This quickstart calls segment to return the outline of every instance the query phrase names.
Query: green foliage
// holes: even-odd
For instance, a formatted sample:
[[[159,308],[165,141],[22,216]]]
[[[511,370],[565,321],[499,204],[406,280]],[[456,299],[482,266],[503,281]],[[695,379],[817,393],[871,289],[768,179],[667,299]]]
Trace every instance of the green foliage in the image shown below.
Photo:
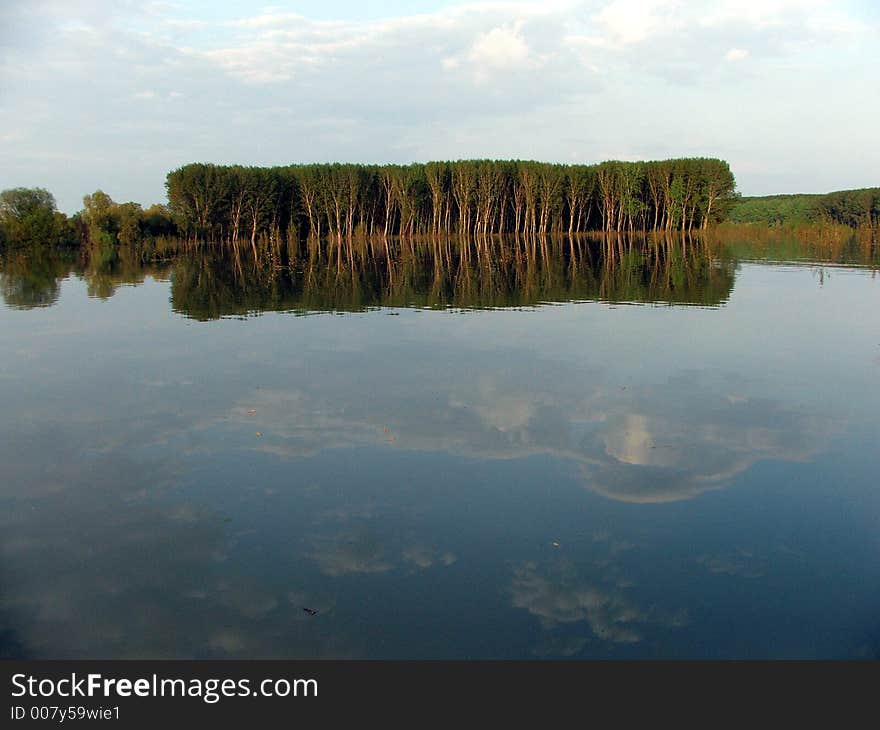
[[[159,204],[155,204],[141,212],[141,231],[143,235],[148,238],[167,237],[173,236],[177,234],[177,229],[169,210],[165,205]]]
[[[816,204],[821,195],[799,194],[797,195],[782,195],[738,198],[732,205],[728,215],[730,221],[738,223],[759,223],[773,226],[807,222],[814,220],[816,213]]]
[[[56,210],[55,199],[49,191],[41,188],[17,188],[1,191],[0,196],[0,245],[7,247],[18,247],[32,245],[72,245],[76,239],[75,231],[65,215]]]
[[[99,190],[83,198],[83,209],[80,216],[86,230],[86,238],[90,243],[102,246],[128,245],[137,245],[148,239],[163,236],[175,235],[177,231],[168,209],[161,205],[154,205],[144,211],[139,204],[132,202],[116,204],[106,192]]]
[[[92,194],[84,196],[83,201],[82,219],[89,228],[91,240],[99,240],[106,236],[109,241],[113,240],[118,230],[118,222],[114,213],[115,205],[109,195],[99,189]]]
[[[405,165],[314,164],[267,168],[190,164],[168,173],[166,185],[170,210],[181,231],[190,238],[235,243],[264,236],[277,241],[286,239],[291,231],[316,238],[327,235],[338,238],[374,233],[406,235],[451,233],[482,236],[504,233],[546,235],[555,231],[682,229],[702,228],[723,218],[726,201],[732,196],[736,183],[727,163],[716,159],[698,158],[648,162],[607,162],[596,165],[562,165],[528,161],[464,160]]]
[[[828,220],[855,228],[867,227],[873,232],[880,224],[880,188],[867,188],[861,189],[838,191],[821,196],[817,202],[815,208],[817,216]]]
[[[741,198],[734,202],[728,216],[729,220],[736,223],[758,223],[773,226],[793,225],[823,221],[845,225],[855,229],[864,227],[874,230],[880,221],[880,187],[832,192],[824,195],[814,194],[783,195]]]

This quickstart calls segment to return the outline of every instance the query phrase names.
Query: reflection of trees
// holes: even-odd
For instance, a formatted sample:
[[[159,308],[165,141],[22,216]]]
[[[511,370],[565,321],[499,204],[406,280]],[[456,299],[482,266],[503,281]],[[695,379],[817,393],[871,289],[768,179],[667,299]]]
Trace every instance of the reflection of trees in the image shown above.
[[[17,250],[6,257],[0,266],[0,293],[7,306],[22,309],[50,306],[57,301],[60,291],[60,281],[70,273],[74,256],[69,251],[57,252],[40,246]]]
[[[73,271],[85,279],[90,297],[110,298],[119,285],[141,283],[146,277],[163,278],[172,272],[172,307],[178,312],[202,320],[272,311],[314,312],[361,311],[374,307],[475,308],[529,307],[552,302],[587,301],[714,306],[725,304],[733,289],[737,261],[744,258],[821,261],[877,266],[877,250],[850,239],[829,244],[823,240],[788,237],[746,236],[738,230],[729,237],[718,235],[682,239],[678,236],[583,235],[527,238],[439,239],[358,238],[301,245],[246,248],[206,247],[160,238],[133,247],[92,243],[75,252],[37,247],[17,250],[0,263],[3,299],[12,307],[49,306],[57,299],[59,280]]]
[[[716,261],[704,247],[668,239],[594,238],[577,236],[510,241],[445,239],[388,241],[366,240],[345,241],[291,251],[279,264],[262,257],[256,260],[246,251],[191,250],[179,256],[175,264],[171,300],[176,311],[201,319],[266,311],[362,311],[371,307],[486,308],[533,306],[543,303],[588,300],[619,302],[655,302],[717,306],[727,300],[733,287],[734,267]]]
[[[58,300],[61,280],[74,273],[83,278],[87,285],[88,295],[104,299],[112,297],[119,285],[142,283],[147,275],[162,279],[164,269],[169,265],[162,258],[167,252],[156,248],[156,244],[139,246],[118,246],[110,244],[94,243],[76,250],[60,248],[56,249],[38,245],[15,249],[0,260],[0,293],[8,306],[25,309],[52,305]]]
[[[846,226],[824,223],[770,227],[750,225],[723,224],[708,234],[708,238],[730,256],[735,256],[742,260],[764,260],[784,262],[795,261],[806,261],[845,265],[854,265],[875,269],[880,268],[880,247],[867,229],[854,230]]]
[[[105,299],[112,297],[118,286],[128,284],[141,284],[147,275],[159,278],[164,267],[161,263],[154,263],[155,252],[151,247],[139,246],[117,246],[110,243],[97,242],[91,244],[83,249],[81,275],[87,284],[89,296]]]
[[[203,320],[212,319],[226,315],[246,314],[255,311],[282,311],[292,308],[288,303],[291,286],[289,272],[249,259],[247,273],[243,271],[241,258],[244,254],[226,256],[195,251],[184,253],[177,257],[173,265],[171,284],[171,299],[174,310]]]

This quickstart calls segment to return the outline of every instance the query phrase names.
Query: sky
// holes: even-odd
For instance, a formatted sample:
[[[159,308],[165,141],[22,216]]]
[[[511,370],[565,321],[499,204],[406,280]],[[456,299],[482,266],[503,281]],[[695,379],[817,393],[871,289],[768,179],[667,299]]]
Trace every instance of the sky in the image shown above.
[[[875,73],[880,64],[880,4],[872,0],[572,0],[457,2],[385,0],[381,2],[277,2],[271,5],[240,1],[4,0],[0,4],[0,187],[46,187],[67,214],[82,208],[82,196],[101,188],[117,201],[165,202],[165,173],[191,161],[264,165],[333,161],[398,163],[463,158],[535,159],[568,163],[712,155],[729,161],[742,195],[812,192],[880,185],[879,99]]]

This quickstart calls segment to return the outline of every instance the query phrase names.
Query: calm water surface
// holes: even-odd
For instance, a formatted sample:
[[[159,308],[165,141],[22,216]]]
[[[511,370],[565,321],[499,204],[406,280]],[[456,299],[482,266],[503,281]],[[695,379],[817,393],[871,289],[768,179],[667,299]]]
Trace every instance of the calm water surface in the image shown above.
[[[417,251],[389,266],[381,256],[267,264],[193,252],[147,264],[106,252],[86,263],[40,254],[6,259],[0,277],[0,655],[8,657],[354,657],[381,658],[877,657],[880,653],[880,279],[861,256],[776,255],[771,251],[607,252],[591,244],[573,254],[562,247],[492,267]]]

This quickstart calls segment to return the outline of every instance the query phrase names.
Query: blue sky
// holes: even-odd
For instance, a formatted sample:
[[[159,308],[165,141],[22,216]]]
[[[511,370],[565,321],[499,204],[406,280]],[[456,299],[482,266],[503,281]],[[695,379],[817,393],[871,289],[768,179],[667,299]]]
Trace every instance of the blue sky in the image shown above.
[[[45,186],[66,212],[79,210],[83,195],[101,187],[117,201],[163,202],[165,172],[189,161],[254,164],[324,161],[402,162],[471,157],[529,158],[568,162],[709,155],[729,159],[743,194],[820,191],[880,184],[880,147],[875,140],[880,101],[873,79],[880,60],[880,12],[874,2],[813,0],[576,0],[456,2],[277,2],[267,5],[244,2],[147,2],[96,0],[10,0],[0,8],[0,187]]]

